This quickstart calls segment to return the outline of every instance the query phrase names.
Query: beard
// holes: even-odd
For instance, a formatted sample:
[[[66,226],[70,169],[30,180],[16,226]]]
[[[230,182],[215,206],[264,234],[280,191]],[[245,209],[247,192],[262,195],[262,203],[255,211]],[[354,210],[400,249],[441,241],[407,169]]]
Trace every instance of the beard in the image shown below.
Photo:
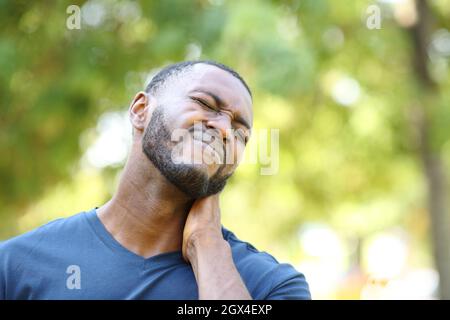
[[[198,166],[191,164],[179,163],[175,163],[172,158],[171,134],[166,124],[164,117],[163,107],[160,105],[155,108],[148,126],[147,127],[143,138],[142,145],[143,151],[147,157],[160,172],[163,176],[180,190],[192,199],[202,198],[220,192],[225,187],[227,180],[231,175],[223,175],[222,173],[225,168],[224,164],[220,166],[217,170],[211,177]]]

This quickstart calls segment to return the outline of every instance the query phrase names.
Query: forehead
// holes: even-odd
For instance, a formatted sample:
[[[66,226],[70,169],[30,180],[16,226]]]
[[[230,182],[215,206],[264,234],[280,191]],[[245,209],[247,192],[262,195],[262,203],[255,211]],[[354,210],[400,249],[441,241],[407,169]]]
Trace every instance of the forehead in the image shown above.
[[[248,119],[252,120],[253,115],[252,108],[252,100],[249,93],[241,81],[228,72],[215,66],[204,64],[197,64],[193,66],[191,71],[184,77],[185,79],[182,92],[183,91],[186,95],[197,90],[210,92],[218,96],[225,104],[229,108],[240,113]]]

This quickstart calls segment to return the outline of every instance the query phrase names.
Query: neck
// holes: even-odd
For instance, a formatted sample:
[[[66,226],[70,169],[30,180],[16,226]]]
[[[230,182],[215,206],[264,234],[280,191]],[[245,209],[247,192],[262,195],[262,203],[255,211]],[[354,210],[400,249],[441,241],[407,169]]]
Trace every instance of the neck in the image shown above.
[[[139,145],[135,143],[130,156],[125,167],[116,193],[111,200],[97,210],[99,218],[114,238],[123,246],[136,254],[146,258],[159,254],[176,251],[181,251],[184,225],[193,201],[163,177],[159,171],[147,158],[141,150]]]

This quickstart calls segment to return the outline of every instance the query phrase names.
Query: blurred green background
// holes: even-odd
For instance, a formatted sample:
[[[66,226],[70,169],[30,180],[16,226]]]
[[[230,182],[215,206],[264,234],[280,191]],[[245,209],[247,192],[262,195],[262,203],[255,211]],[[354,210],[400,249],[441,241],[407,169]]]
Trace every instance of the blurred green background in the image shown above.
[[[237,236],[274,255],[279,261],[291,263],[307,276],[313,298],[341,299],[414,298],[450,298],[450,205],[449,201],[450,141],[450,0],[329,1],[323,0],[249,1],[204,0],[124,1],[12,1],[0,0],[0,239],[6,239],[32,229],[55,218],[63,217],[101,205],[111,197],[128,151],[131,131],[126,112],[132,98],[162,65],[186,59],[213,59],[234,67],[248,82],[254,93],[255,128],[279,128],[279,169],[277,175],[260,175],[261,165],[242,165],[231,180],[221,199],[224,226],[235,232]],[[70,4],[81,7],[81,28],[70,30],[65,23],[72,14],[65,12]]]

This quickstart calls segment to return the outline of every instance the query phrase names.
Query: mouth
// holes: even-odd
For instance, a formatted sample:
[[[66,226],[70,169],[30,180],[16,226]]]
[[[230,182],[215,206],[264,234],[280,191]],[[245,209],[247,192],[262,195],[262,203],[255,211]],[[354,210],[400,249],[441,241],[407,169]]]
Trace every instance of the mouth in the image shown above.
[[[210,155],[216,158],[215,164],[221,164],[223,163],[224,155],[223,150],[220,150],[220,148],[215,148],[213,144],[211,143],[209,143],[199,139],[193,139],[194,143],[198,143],[201,144],[202,148],[202,151],[206,151],[207,150]]]
[[[206,127],[203,127],[203,130],[196,130],[195,126],[189,129],[193,142],[201,144],[202,151],[208,150],[208,153],[212,156],[216,158],[215,164],[223,164],[225,160],[225,145],[220,141],[222,141],[221,137],[210,130],[207,130]]]
[[[203,142],[203,145],[204,143],[206,149],[208,149],[213,152],[213,153],[216,157],[218,161],[217,160],[217,164],[221,164],[224,162],[222,161],[224,157],[223,150],[221,150],[217,148],[215,148],[210,144]]]

